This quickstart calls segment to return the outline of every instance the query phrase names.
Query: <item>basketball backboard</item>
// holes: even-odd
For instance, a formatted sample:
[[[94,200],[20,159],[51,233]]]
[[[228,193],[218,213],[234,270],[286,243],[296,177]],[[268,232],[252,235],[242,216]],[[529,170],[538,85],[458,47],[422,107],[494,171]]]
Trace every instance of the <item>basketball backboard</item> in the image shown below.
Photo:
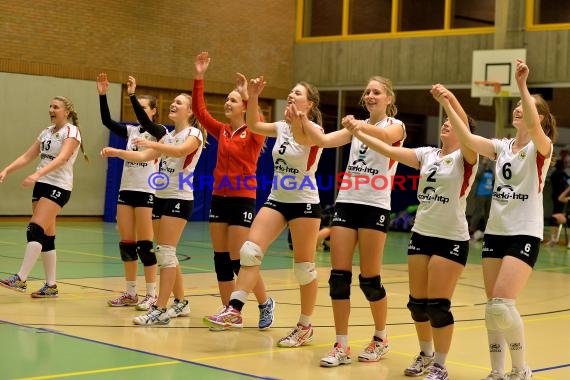
[[[526,49],[498,49],[496,50],[481,50],[473,51],[471,93],[472,97],[488,98],[501,97],[518,97],[520,94],[515,79],[516,59],[526,60]]]

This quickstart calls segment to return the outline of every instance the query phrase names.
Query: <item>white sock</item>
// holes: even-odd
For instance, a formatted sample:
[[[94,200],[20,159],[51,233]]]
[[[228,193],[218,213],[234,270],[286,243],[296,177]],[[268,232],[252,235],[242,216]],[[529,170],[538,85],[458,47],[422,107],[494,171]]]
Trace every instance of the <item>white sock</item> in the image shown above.
[[[336,335],[336,342],[340,343],[340,344],[343,348],[347,348],[348,346],[348,335]]]
[[[421,352],[423,352],[424,356],[432,356],[433,354],[433,342],[431,341],[419,341],[419,344]]]
[[[126,281],[126,291],[129,295],[133,296],[137,295],[136,288],[136,281]]]
[[[435,352],[434,358],[434,362],[438,364],[443,367],[445,367],[445,363],[447,355],[447,353],[443,353]]]
[[[156,297],[156,282],[152,282],[154,283],[146,283],[146,289],[147,293],[146,294],[153,297]]]
[[[501,374],[505,372],[505,363],[507,348],[507,344],[503,332],[494,330],[487,330],[490,357],[491,365],[491,369],[497,371]]]
[[[239,301],[243,303],[244,304],[247,302],[248,294],[246,291],[240,290],[236,290],[231,293],[230,299],[234,299]]]
[[[26,281],[41,252],[42,246],[39,242],[33,241],[28,242],[25,250],[24,256],[19,272],[17,273],[19,277],[22,281]]]
[[[375,330],[374,336],[379,338],[383,341],[386,342],[387,334],[386,330]]]
[[[42,252],[42,256],[45,276],[46,282],[48,286],[52,286],[56,284],[56,264],[57,262],[56,249],[45,252]]]
[[[305,327],[311,325],[310,316],[305,315],[301,314],[299,318],[298,324],[300,324]]]
[[[514,304],[509,306],[513,323],[510,329],[504,331],[504,335],[509,348],[513,367],[521,369],[525,367],[525,340],[523,323],[519,313]]]

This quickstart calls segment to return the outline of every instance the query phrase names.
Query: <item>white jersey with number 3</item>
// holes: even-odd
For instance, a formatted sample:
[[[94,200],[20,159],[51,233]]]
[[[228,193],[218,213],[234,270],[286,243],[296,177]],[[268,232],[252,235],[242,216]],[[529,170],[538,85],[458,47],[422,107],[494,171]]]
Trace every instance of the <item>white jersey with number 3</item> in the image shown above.
[[[532,140],[515,154],[512,149],[515,139],[492,139],[496,156],[495,179],[489,218],[486,228],[485,233],[489,234],[506,236],[523,235],[533,236],[542,239],[544,226],[543,193],[545,180],[551,160],[551,156],[545,157],[540,154]]]
[[[149,184],[149,179],[152,174],[158,171],[158,160],[156,160],[145,162],[136,162],[124,160],[122,175],[121,180],[120,191],[137,191],[155,194],[155,190]],[[142,151],[146,148],[136,146],[132,141],[136,138],[142,138],[151,141],[156,141],[156,138],[146,131],[142,131],[139,126],[126,125],[128,138],[126,146],[126,151]]]

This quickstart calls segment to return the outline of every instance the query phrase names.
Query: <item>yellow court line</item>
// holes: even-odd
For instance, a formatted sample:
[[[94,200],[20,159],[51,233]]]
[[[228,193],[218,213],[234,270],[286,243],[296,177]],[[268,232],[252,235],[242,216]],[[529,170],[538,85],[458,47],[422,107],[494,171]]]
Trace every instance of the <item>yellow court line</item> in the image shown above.
[[[166,362],[136,365],[120,367],[108,368],[96,370],[82,371],[65,373],[50,375],[33,377],[21,378],[15,380],[35,380],[54,379],[67,377],[87,375],[102,373],[114,372],[121,371],[144,368],[163,366],[167,365],[180,364],[180,361],[170,361]]]

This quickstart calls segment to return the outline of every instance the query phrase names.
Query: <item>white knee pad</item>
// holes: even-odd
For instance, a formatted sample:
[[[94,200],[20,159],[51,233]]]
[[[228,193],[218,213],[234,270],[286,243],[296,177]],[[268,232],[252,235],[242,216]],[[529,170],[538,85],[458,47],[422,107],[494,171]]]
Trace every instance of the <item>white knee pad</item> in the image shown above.
[[[487,301],[485,317],[486,327],[490,330],[503,331],[508,330],[515,325],[520,316],[516,309],[514,300],[499,298],[493,298]]]
[[[264,254],[261,249],[258,245],[250,241],[246,241],[242,246],[240,250],[240,264],[243,266],[260,266],[263,258]]]
[[[317,277],[317,273],[315,263],[311,262],[303,262],[299,263],[294,263],[294,272],[297,279],[300,285],[306,285],[314,281]]]
[[[176,248],[172,246],[166,245],[156,245],[155,251],[159,268],[170,268],[178,266],[179,262],[176,255]]]

